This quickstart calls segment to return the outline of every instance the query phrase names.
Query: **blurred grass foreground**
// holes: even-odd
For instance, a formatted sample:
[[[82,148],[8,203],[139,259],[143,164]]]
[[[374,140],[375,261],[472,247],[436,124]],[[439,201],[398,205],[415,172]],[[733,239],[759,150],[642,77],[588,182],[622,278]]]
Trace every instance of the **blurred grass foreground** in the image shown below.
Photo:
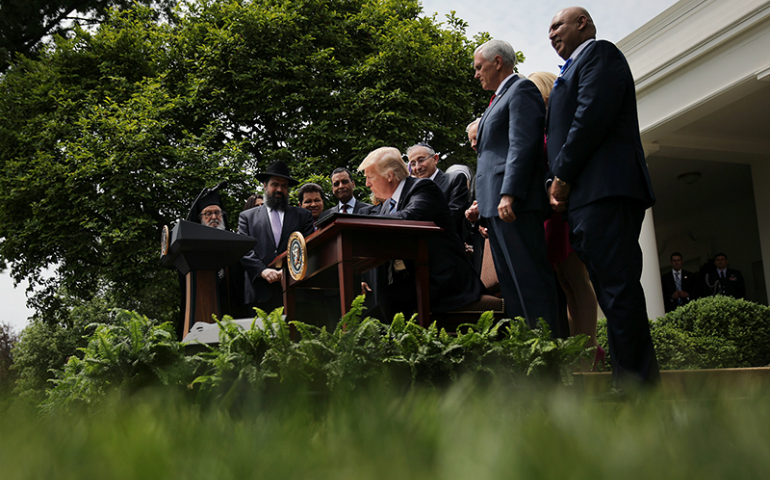
[[[301,478],[476,479],[521,478],[546,479],[766,479],[770,474],[770,403],[767,395],[669,401],[653,395],[623,402],[597,400],[565,387],[538,386],[513,388],[480,384],[466,377],[444,389],[417,387],[405,393],[374,385],[351,392],[338,391],[326,398],[304,395],[265,398],[256,395],[236,415],[219,407],[203,408],[188,398],[165,390],[150,389],[129,397],[108,396],[94,409],[42,416],[21,406],[4,406],[0,419],[0,479],[200,479]]]
[[[89,326],[84,342],[43,390],[21,372],[15,391],[0,396],[0,479],[182,479],[314,478],[476,479],[519,478],[548,479],[733,479],[770,479],[770,385],[765,367],[737,377],[724,366],[765,365],[767,358],[765,311],[739,303],[724,305],[708,301],[656,325],[664,363],[722,370],[689,370],[686,386],[664,381],[664,388],[623,397],[606,396],[607,387],[589,388],[590,379],[607,378],[607,372],[573,376],[572,371],[593,357],[584,336],[553,340],[546,326],[530,330],[522,320],[496,321],[488,314],[452,335],[435,327],[423,328],[400,315],[387,325],[364,316],[360,297],[334,331],[282,319],[280,310],[259,313],[262,328],[242,329],[228,320],[219,323],[219,342],[192,355],[174,338],[173,327],[124,310]],[[707,336],[722,324],[732,325],[718,338]]]

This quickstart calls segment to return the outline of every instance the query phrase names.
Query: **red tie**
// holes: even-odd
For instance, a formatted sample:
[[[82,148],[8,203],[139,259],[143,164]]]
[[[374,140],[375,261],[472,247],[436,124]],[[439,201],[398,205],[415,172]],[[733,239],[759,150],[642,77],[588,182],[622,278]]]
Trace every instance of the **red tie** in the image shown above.
[[[343,212],[341,213],[348,213],[347,210],[349,206],[350,205],[345,204],[341,207],[343,208]]]
[[[490,99],[489,103],[490,107],[492,103],[496,96],[496,93],[495,95],[494,93]]]

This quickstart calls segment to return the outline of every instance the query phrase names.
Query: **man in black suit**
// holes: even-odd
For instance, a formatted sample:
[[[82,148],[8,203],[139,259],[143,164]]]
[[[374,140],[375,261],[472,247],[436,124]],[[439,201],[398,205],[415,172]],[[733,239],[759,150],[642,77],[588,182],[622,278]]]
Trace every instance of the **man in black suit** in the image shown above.
[[[545,178],[545,165],[543,157],[543,139],[545,108],[542,96],[534,83],[515,74],[516,55],[511,45],[501,40],[493,40],[478,47],[474,54],[475,77],[479,79],[483,89],[493,91],[494,95],[478,126],[476,147],[478,155],[476,190],[478,213],[487,228],[495,267],[508,316],[524,316],[531,327],[538,327],[538,318],[544,318],[555,331],[558,312],[554,273],[546,257],[545,234],[543,224],[548,206],[547,197],[542,185]],[[468,218],[475,222],[478,218]]]
[[[367,183],[376,197],[383,200],[382,204],[372,209],[372,214],[388,215],[406,220],[432,221],[444,230],[431,238],[429,255],[431,312],[438,313],[453,310],[480,299],[483,287],[464,251],[464,245],[455,231],[453,219],[444,195],[435,183],[427,179],[411,178],[397,148],[383,147],[369,153],[358,169],[365,171]],[[414,273],[408,264],[403,268],[391,261],[387,266],[378,267],[378,298],[386,318],[390,320],[395,313],[402,312],[409,316],[417,307]]]
[[[462,234],[465,212],[469,205],[468,198],[468,182],[464,175],[457,173],[448,174],[438,168],[439,157],[431,146],[426,143],[420,143],[407,148],[408,161],[412,176],[416,178],[428,178],[434,181],[439,187],[446,199],[453,216],[458,234]]]
[[[276,161],[264,172],[255,177],[264,183],[265,201],[264,205],[240,212],[238,233],[257,238],[257,245],[240,260],[253,289],[246,288],[244,301],[249,308],[257,307],[268,312],[283,305],[281,282],[282,271],[267,267],[279,254],[286,250],[289,236],[297,230],[307,237],[314,231],[312,214],[307,210],[299,207],[288,207],[289,187],[299,184],[291,176],[287,166],[281,161]]]
[[[683,260],[682,255],[678,252],[673,252],[670,257],[672,267],[672,271],[661,277],[665,308],[665,312],[669,312],[698,298],[698,281],[696,275],[691,272],[682,269]]]
[[[740,271],[735,269],[728,268],[729,263],[726,254],[722,253],[717,253],[714,259],[714,264],[715,270],[713,269],[705,275],[704,283],[711,295],[724,295],[741,299],[745,298],[745,281]]]
[[[359,214],[363,208],[371,207],[371,204],[359,201],[354,196],[355,182],[350,171],[343,167],[338,167],[332,173],[331,178],[333,194],[338,201],[337,205],[328,210],[329,214],[337,212]]]
[[[600,305],[608,320],[608,336],[612,362],[613,380],[616,387],[659,383],[659,371],[650,334],[644,292],[641,285],[642,253],[638,240],[646,209],[653,205],[654,197],[640,139],[633,77],[623,54],[611,42],[595,40],[596,29],[588,12],[580,7],[571,7],[557,12],[551,23],[549,37],[554,48],[565,63],[549,98],[547,125],[547,146],[549,165],[553,176],[550,188],[551,204],[559,211],[568,210],[571,244],[588,269]]]

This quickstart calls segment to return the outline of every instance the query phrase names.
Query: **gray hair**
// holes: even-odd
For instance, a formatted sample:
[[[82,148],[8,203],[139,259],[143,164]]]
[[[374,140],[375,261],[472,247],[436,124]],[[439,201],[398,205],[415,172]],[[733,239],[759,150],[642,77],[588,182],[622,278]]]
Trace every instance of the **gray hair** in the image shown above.
[[[469,133],[470,129],[475,125],[478,125],[481,119],[480,117],[476,119],[469,124],[467,126],[465,131],[467,132],[465,133]]]
[[[480,53],[488,61],[493,61],[496,56],[500,56],[504,66],[512,68],[516,66],[516,53],[511,44],[502,40],[491,40],[476,48],[473,55]]]
[[[419,143],[409,147],[406,152],[407,157],[414,150],[418,148],[422,148],[426,150],[428,154],[428,155],[433,156],[436,154],[435,151],[429,144],[425,143]]]

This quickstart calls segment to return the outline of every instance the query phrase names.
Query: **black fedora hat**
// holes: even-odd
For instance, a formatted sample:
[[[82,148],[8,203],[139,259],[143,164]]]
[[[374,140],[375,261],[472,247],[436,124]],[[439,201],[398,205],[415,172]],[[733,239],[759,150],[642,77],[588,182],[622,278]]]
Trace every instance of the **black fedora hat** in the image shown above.
[[[283,161],[277,160],[270,165],[267,170],[256,175],[257,179],[263,182],[267,182],[271,176],[275,176],[287,179],[289,180],[289,186],[296,186],[299,182],[299,181],[291,177],[290,172],[287,166]]]

